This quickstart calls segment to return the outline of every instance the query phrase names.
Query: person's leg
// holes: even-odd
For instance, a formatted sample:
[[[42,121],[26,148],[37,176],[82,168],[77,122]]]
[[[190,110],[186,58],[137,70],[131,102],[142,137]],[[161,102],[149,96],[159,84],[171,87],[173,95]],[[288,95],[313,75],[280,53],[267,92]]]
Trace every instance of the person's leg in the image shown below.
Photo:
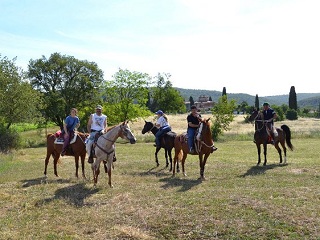
[[[161,146],[161,144],[160,139],[163,134],[163,130],[159,130],[155,135],[156,146]]]
[[[93,163],[93,155],[94,157],[93,149],[93,145],[96,133],[97,132],[91,132],[90,135],[89,139],[87,143],[86,149],[87,151],[88,156],[89,154],[88,163]]]
[[[70,140],[70,133],[66,134],[64,134],[64,142],[61,154],[61,156],[64,156],[66,152],[66,150],[69,144]]]
[[[193,149],[194,139],[195,129],[190,128],[189,127],[187,131],[188,137],[188,146],[191,153]]]

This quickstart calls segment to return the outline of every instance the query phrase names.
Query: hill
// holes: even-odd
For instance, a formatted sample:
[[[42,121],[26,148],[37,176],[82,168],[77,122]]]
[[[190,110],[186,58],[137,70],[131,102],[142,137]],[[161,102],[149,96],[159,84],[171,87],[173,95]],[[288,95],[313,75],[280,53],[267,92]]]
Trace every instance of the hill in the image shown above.
[[[181,95],[185,100],[185,101],[189,101],[191,95],[196,102],[199,96],[203,95],[211,97],[214,102],[218,101],[222,94],[222,92],[218,91],[205,90],[201,89],[192,89],[174,88],[179,91]],[[297,93],[298,107],[302,108],[306,107],[314,109],[318,109],[320,101],[320,93]],[[272,104],[277,105],[288,104],[289,94],[280,95],[268,96],[259,97],[259,102],[261,103],[266,101]],[[239,104],[244,101],[250,105],[254,106],[255,100],[255,96],[243,93],[227,93],[229,99],[233,99]]]

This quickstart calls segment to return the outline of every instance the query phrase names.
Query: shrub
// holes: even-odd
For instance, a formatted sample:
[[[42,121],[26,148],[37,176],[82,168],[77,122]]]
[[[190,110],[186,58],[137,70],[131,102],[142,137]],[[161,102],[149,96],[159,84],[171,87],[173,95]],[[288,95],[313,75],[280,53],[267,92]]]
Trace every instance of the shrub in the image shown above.
[[[17,149],[19,146],[20,139],[19,135],[16,131],[9,129],[3,128],[5,127],[0,127],[0,152],[6,153],[10,151],[12,149]]]
[[[298,118],[298,114],[296,110],[292,109],[288,109],[286,113],[286,118],[289,120],[297,120]]]

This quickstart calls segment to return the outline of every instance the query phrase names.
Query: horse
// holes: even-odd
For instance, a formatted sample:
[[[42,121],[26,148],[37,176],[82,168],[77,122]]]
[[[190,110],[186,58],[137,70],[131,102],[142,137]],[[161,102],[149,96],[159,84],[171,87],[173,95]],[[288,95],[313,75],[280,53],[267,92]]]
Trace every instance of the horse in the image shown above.
[[[84,169],[85,163],[86,151],[85,140],[88,135],[80,132],[76,132],[75,134],[76,139],[74,143],[72,143],[69,145],[65,155],[69,156],[73,156],[75,157],[75,161],[76,171],[75,175],[78,179],[79,159],[80,157],[81,159],[82,171],[82,176],[85,180],[86,178]],[[50,156],[52,156],[54,160],[54,172],[55,176],[59,177],[59,176],[57,172],[57,164],[61,154],[63,146],[63,142],[56,142],[54,141],[58,138],[58,134],[54,133],[52,133],[47,135],[47,152],[45,160],[45,166],[44,175],[47,176],[47,166],[49,162]]]
[[[174,163],[173,165],[174,167],[177,161],[181,161],[183,175],[186,176],[184,164],[187,157],[187,154],[198,155],[199,159],[200,171],[200,175],[199,180],[205,180],[204,172],[207,159],[213,151],[214,144],[211,131],[210,122],[209,123],[210,118],[208,119],[203,119],[200,123],[200,125],[195,136],[196,140],[195,141],[195,153],[189,153],[189,148],[188,144],[186,140],[186,133],[181,134],[176,137],[174,143],[175,150]],[[175,175],[175,169],[173,166],[173,178]]]
[[[261,164],[261,156],[260,158],[261,150],[261,144],[263,145],[264,151],[264,164],[262,165],[266,166],[267,162],[267,144],[270,144],[270,137],[267,131],[267,120],[264,120],[263,113],[259,111],[255,110],[250,116],[248,119],[251,122],[255,121],[255,126],[254,141],[256,144],[257,149],[258,153],[258,161],[257,165]],[[285,124],[280,127],[281,128],[276,128],[277,134],[278,132],[278,137],[275,137],[274,142],[274,146],[277,150],[279,155],[280,160],[280,164],[283,162],[282,157],[282,151],[280,147],[279,148],[279,143],[280,143],[283,149],[284,155],[284,164],[286,164],[286,143],[287,145],[292,152],[293,150],[293,146],[291,142],[291,132],[290,128],[286,125]]]
[[[115,150],[115,141],[120,137],[127,140],[132,144],[136,143],[136,139],[130,129],[128,125],[128,121],[124,121],[124,122],[111,128],[105,133],[99,137],[96,143],[95,150],[95,156],[96,158],[93,164],[91,165],[93,173],[94,181],[94,185],[96,186],[98,178],[100,171],[100,165],[101,161],[107,162],[106,165],[108,176],[108,186],[113,187],[111,183],[111,168],[113,163],[113,159]]]
[[[167,133],[162,137],[161,145],[159,148],[157,145],[155,153],[155,160],[158,167],[159,165],[158,157],[157,155],[161,148],[164,148],[165,152],[166,166],[167,168],[169,165],[169,161],[170,159],[170,173],[172,170],[172,150],[174,146],[174,140],[177,134],[171,131]],[[158,128],[151,122],[149,122],[145,121],[145,124],[142,130],[142,134],[144,134],[151,131],[154,135],[158,132],[159,128]],[[177,165],[177,171],[179,171],[179,165]],[[169,155],[169,160],[168,161],[168,157]]]

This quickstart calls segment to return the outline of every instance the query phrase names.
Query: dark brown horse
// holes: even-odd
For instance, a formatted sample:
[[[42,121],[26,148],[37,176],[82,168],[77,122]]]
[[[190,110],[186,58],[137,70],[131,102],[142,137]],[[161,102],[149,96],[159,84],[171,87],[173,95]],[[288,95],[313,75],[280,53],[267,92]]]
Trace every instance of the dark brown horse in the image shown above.
[[[85,139],[88,135],[89,134],[85,134],[78,132],[77,131],[77,136],[75,142],[69,145],[69,146],[65,155],[69,156],[73,156],[75,157],[75,161],[76,171],[75,175],[78,179],[79,159],[80,158],[81,158],[82,170],[82,178],[86,178],[84,169],[85,163],[86,152]],[[61,154],[63,145],[62,143],[55,143],[56,138],[57,140],[57,135],[55,134],[48,134],[47,137],[47,153],[45,161],[45,168],[44,173],[46,177],[47,173],[47,166],[49,162],[50,156],[52,156],[54,160],[53,165],[54,163],[54,172],[55,176],[59,176],[57,172],[57,164]]]
[[[210,118],[206,120],[205,119],[201,121],[200,125],[196,134],[195,135],[195,147],[196,151],[191,155],[199,155],[200,175],[200,180],[205,180],[204,172],[207,159],[213,151],[214,144],[211,131],[210,122],[209,123]],[[175,144],[174,142],[175,150],[174,162],[173,166],[179,161],[181,161],[183,174],[186,176],[184,165],[188,154],[190,154],[188,144],[185,138],[186,137],[186,133],[179,135],[175,138]],[[173,167],[173,176],[175,176],[175,168]]]
[[[165,151],[166,167],[168,167],[169,165],[169,161],[170,159],[170,170],[168,171],[172,171],[172,150],[174,146],[174,140],[176,136],[176,133],[170,131],[163,136],[161,140],[161,145],[160,147],[156,147],[155,156],[155,160],[158,167],[159,165],[158,156],[158,152],[159,152],[162,147]],[[151,122],[149,122],[145,121],[145,124],[142,130],[142,134],[144,134],[151,131],[154,135],[158,132],[159,129]],[[179,172],[179,164],[177,164],[177,172]]]
[[[270,144],[270,137],[267,131],[267,120],[264,120],[263,113],[259,111],[255,110],[251,115],[248,120],[251,122],[255,121],[255,126],[254,141],[255,141],[258,153],[258,161],[257,165],[261,164],[261,156],[260,158],[261,150],[261,144],[263,145],[264,151],[264,163],[263,165],[265,166],[267,162],[267,144]],[[290,150],[293,150],[293,146],[291,142],[291,133],[290,128],[286,125],[281,125],[281,128],[276,128],[277,134],[278,132],[278,137],[275,137],[274,142],[274,146],[277,150],[279,154],[280,159],[280,163],[282,163],[282,152],[280,146],[279,148],[279,143],[280,143],[283,149],[284,155],[284,164],[286,164],[286,143]]]

